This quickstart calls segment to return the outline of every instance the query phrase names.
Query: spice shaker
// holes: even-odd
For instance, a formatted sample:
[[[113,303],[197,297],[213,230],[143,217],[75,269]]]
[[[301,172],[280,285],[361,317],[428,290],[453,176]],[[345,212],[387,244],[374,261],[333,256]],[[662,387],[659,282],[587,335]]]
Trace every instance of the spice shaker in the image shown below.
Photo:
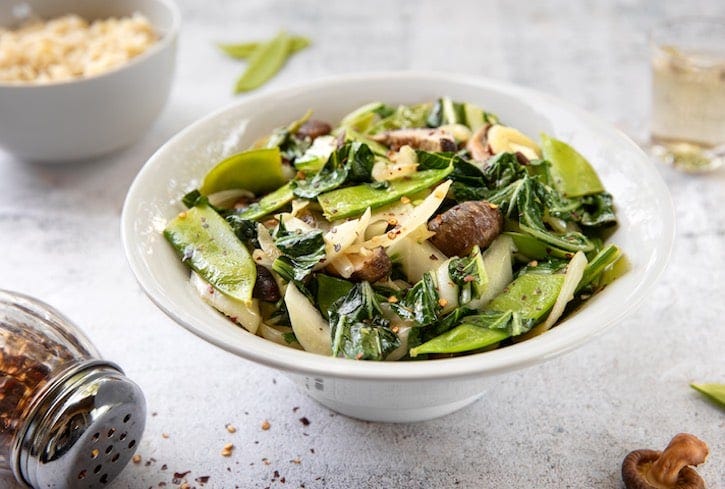
[[[119,366],[101,359],[98,351],[77,327],[57,311],[41,302],[21,294],[0,290],[0,470],[11,471],[19,482],[36,489],[100,488],[111,482],[122,470],[132,457],[145,427],[146,413],[145,400],[139,387],[125,376]]]

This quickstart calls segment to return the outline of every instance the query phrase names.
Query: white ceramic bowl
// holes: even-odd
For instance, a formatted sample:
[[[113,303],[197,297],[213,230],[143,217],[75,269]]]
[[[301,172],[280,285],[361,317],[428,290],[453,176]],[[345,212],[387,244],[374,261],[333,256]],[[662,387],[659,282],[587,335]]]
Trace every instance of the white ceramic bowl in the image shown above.
[[[87,159],[108,153],[127,146],[139,139],[152,124],[164,106],[169,94],[174,71],[177,34],[180,26],[180,13],[172,0],[5,0],[0,3],[0,27],[12,27],[18,22],[14,14],[29,7],[33,14],[48,19],[71,13],[77,14],[89,20],[125,16],[138,12],[146,16],[161,36],[160,40],[145,52],[117,69],[97,76],[64,82],[40,85],[0,83],[0,147],[22,159],[33,161],[58,162]]]
[[[674,212],[667,188],[651,162],[634,143],[616,129],[556,99],[504,83],[442,74],[400,72],[349,76],[318,81],[299,87],[255,96],[200,120],[171,139],[144,166],[129,191],[122,215],[123,242],[133,273],[152,300],[174,320],[202,338],[230,352],[283,371],[307,393],[326,406],[344,414],[368,420],[401,422],[429,419],[455,411],[482,396],[491,377],[547,360],[577,347],[619,321],[642,301],[667,263],[673,238]],[[333,122],[353,108],[370,101],[379,100],[391,103],[409,103],[433,100],[442,95],[478,104],[531,136],[543,131],[570,143],[588,157],[615,199],[621,226],[611,239],[623,248],[632,264],[632,270],[593,298],[589,303],[549,332],[531,340],[486,353],[450,359],[408,362],[364,362],[321,356],[280,346],[236,327],[200,300],[188,283],[188,273],[161,234],[166,222],[183,209],[178,199],[197,184],[208,169],[225,156],[242,149],[272,129],[285,124],[312,108],[316,117]]]

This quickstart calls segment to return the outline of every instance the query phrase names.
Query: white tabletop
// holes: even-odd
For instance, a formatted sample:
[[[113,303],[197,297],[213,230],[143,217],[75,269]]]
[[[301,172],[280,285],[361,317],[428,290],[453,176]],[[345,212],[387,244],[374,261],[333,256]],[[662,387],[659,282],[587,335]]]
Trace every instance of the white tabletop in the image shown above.
[[[241,98],[231,95],[232,84],[244,66],[218,54],[213,43],[271,36],[280,28],[312,37],[314,45],[294,58],[264,91],[331,74],[388,69],[435,69],[498,78],[557,95],[595,113],[640,139],[646,134],[649,85],[645,32],[657,19],[680,14],[714,13],[725,17],[725,3],[715,0],[679,2],[597,1],[469,1],[375,0],[366,2],[182,0],[184,24],[180,40],[177,75],[170,102],[153,129],[132,148],[92,163],[52,167],[26,164],[0,151],[0,287],[35,295],[57,307],[81,325],[107,358],[117,361],[146,393],[150,413],[145,436],[139,447],[142,463],[129,465],[112,488],[175,487],[174,472],[184,473],[189,486],[202,487],[195,479],[209,475],[205,488],[393,488],[495,487],[504,488],[620,487],[620,463],[629,450],[647,447],[661,450],[676,432],[692,432],[709,443],[712,457],[699,470],[712,487],[725,487],[725,414],[687,386],[690,381],[725,382],[725,286],[725,170],[701,176],[682,175],[663,165],[660,170],[670,188],[677,211],[677,233],[671,264],[640,310],[604,335],[574,352],[541,365],[498,378],[498,387],[484,399],[448,417],[424,423],[393,425],[362,422],[334,414],[303,395],[282,374],[227,354],[190,334],[159,311],[139,289],[126,263],[119,237],[119,216],[126,190],[145,160],[173,134],[205,113]],[[219,455],[227,442],[236,446],[231,458]],[[227,422],[238,428],[235,434],[224,429]],[[9,480],[0,479],[0,487],[14,487]]]

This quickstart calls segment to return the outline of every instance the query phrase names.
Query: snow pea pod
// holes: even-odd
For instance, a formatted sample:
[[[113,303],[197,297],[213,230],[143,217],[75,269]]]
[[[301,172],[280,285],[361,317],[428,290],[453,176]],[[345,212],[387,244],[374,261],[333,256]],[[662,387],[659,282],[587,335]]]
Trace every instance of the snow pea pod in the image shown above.
[[[256,194],[268,192],[279,187],[286,182],[282,172],[282,162],[279,148],[267,148],[250,150],[235,154],[223,160],[208,172],[203,181],[200,189],[201,195],[209,195],[220,191],[232,189],[244,189]]]
[[[529,273],[520,276],[510,284],[483,309],[480,314],[463,318],[461,324],[450,330],[409,351],[412,357],[427,353],[437,353],[444,354],[471,351],[490,346],[512,336],[524,333],[545,318],[559,296],[564,280],[564,274],[540,274]]]
[[[567,197],[577,197],[604,192],[605,190],[596,172],[586,159],[572,147],[561,141],[542,133],[541,138],[541,146],[543,157],[551,163],[551,172],[556,189]]]
[[[372,209],[377,208],[406,196],[423,190],[441,181],[452,172],[453,166],[439,170],[428,170],[415,173],[410,178],[390,181],[386,188],[377,188],[369,183],[330,191],[318,196],[318,201],[324,212],[325,217],[331,221],[361,215],[368,207]]]
[[[164,231],[164,235],[171,244],[184,263],[192,269],[216,289],[230,297],[247,305],[251,304],[253,290],[256,279],[256,266],[246,247],[240,242],[227,222],[209,206],[201,205],[187,210],[171,220]]]
[[[240,218],[248,220],[256,220],[281,208],[293,200],[294,196],[291,183],[288,183],[259,200],[258,202],[252,204],[237,213]]]
[[[468,324],[464,323],[447,332],[442,334],[415,348],[411,349],[410,355],[414,357],[421,354],[452,353],[458,353],[475,350],[489,346],[499,342],[509,337],[509,333],[505,330],[501,329],[494,329],[482,328],[476,325]]]
[[[249,59],[247,69],[237,81],[235,88],[235,93],[239,93],[252,90],[259,87],[267,81],[279,71],[289,57],[291,41],[289,36],[285,32],[281,32],[269,41],[261,44],[252,54]]]
[[[255,51],[265,42],[261,41],[250,41],[252,42],[234,43],[221,43],[217,45],[224,53],[233,58],[243,60],[250,58]],[[309,38],[301,36],[290,36],[290,54],[294,54],[308,47],[311,43]]]

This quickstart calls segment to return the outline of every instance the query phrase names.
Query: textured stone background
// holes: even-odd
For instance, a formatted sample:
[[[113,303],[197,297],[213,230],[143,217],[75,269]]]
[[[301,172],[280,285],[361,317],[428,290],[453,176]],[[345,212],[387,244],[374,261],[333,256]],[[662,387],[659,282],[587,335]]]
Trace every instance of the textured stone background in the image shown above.
[[[402,1],[182,0],[184,20],[175,86],[169,105],[152,130],[134,147],[96,163],[53,168],[23,163],[0,151],[0,286],[39,296],[65,312],[85,329],[104,354],[119,363],[144,388],[152,415],[139,452],[146,463],[130,466],[112,488],[138,489],[172,482],[174,472],[192,471],[186,480],[209,475],[208,488],[306,487],[311,488],[619,488],[619,466],[626,452],[639,447],[662,448],[675,432],[690,431],[710,442],[712,455],[701,471],[712,488],[725,487],[725,415],[687,387],[691,380],[725,382],[724,286],[725,254],[725,172],[688,177],[661,166],[677,208],[678,229],[671,265],[642,308],[604,336],[563,357],[501,378],[495,390],[484,400],[443,419],[410,425],[387,425],[362,422],[335,415],[299,393],[283,375],[229,355],[192,336],[157,310],[136,284],[126,264],[119,238],[119,215],[127,187],[144,162],[165,140],[195,119],[236,99],[229,92],[242,66],[219,55],[212,43],[271,36],[280,28],[311,36],[315,45],[298,56],[264,90],[285,86],[330,74],[389,69],[432,69],[493,77],[532,87],[568,100],[603,117],[639,139],[646,135],[649,87],[646,30],[659,19],[689,13],[725,15],[725,3],[719,0],[678,2],[642,1]],[[237,447],[231,459],[219,456],[220,448],[230,441]],[[226,422],[239,428],[234,435],[224,430]],[[267,432],[259,428],[265,418],[272,426]],[[15,487],[9,480],[0,479],[0,487]]]

